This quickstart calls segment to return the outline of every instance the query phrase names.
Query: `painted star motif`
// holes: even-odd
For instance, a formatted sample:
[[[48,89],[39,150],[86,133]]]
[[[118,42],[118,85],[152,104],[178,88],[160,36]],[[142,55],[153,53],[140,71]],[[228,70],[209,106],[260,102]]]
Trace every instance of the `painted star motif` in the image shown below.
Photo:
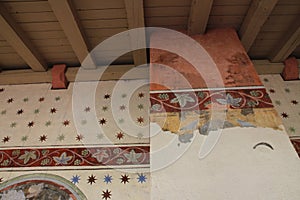
[[[106,124],[107,122],[107,120],[103,118],[100,120],[99,119],[99,123],[102,125]]]
[[[138,174],[138,178],[137,179],[139,183],[142,183],[146,182],[147,177],[146,176],[142,174]]]
[[[102,191],[102,199],[107,200],[107,199],[111,199],[112,193],[111,195],[111,191],[105,190],[107,191]]]
[[[17,124],[18,123],[14,122],[12,123],[11,123],[10,127],[13,128],[15,128]]]
[[[63,120],[63,125],[66,126],[67,126],[71,123],[70,122],[69,120],[65,120],[64,122]]]
[[[102,109],[102,111],[106,112],[108,109],[108,107],[107,106],[103,106]]]
[[[9,142],[10,138],[9,136],[5,136],[2,140],[3,143],[5,143]]]
[[[40,97],[38,101],[41,102],[42,102],[46,99],[44,97]]]
[[[72,183],[76,185],[77,184],[78,184],[80,180],[80,176],[76,175],[74,176],[72,176],[71,181]]]
[[[116,137],[120,140],[123,139],[124,135],[122,132],[118,132],[120,133],[117,133]]]
[[[293,100],[290,102],[294,105],[297,105],[298,103],[298,101],[297,100]]]
[[[29,98],[27,97],[23,99],[24,102],[28,102],[29,100]]]
[[[289,88],[285,88],[285,92],[288,93],[290,93],[290,89]]]
[[[277,101],[276,99],[275,104],[280,106],[281,104],[281,103],[278,99]]]
[[[271,93],[275,93],[275,90],[274,89],[270,89],[269,92]]]
[[[90,107],[87,107],[83,110],[86,112],[90,112]]]
[[[64,134],[60,134],[57,138],[58,141],[63,141],[65,139],[65,135]]]
[[[6,110],[2,110],[1,113],[1,115],[4,115],[8,112]]]
[[[47,121],[45,124],[46,128],[47,127],[51,125],[51,121]]]
[[[75,141],[79,141],[78,142],[84,139],[84,136],[82,134],[78,134],[75,139],[77,140]]]
[[[137,122],[141,124],[144,123],[144,118],[140,116],[141,117],[137,118]]]
[[[15,100],[13,98],[9,98],[7,101],[7,103],[11,103]]]
[[[137,106],[139,110],[145,109],[144,108],[143,104],[138,104],[138,106]]]
[[[125,174],[126,175],[121,175],[121,179],[120,177],[121,181],[121,183],[125,183],[123,184],[129,183],[130,178],[129,177],[129,176]]]
[[[53,114],[57,112],[57,109],[55,108],[51,108],[50,111],[51,114]]]
[[[28,140],[28,136],[26,135],[27,136],[22,136],[21,141],[25,142],[26,141]]]
[[[58,101],[62,99],[60,98],[62,97],[58,96],[56,98],[55,96],[55,101]]]
[[[110,97],[110,95],[109,94],[105,94],[104,97],[104,99],[109,99]]]
[[[104,181],[106,184],[111,183],[112,183],[112,176],[108,175],[105,175],[104,180]]]
[[[126,98],[127,97],[127,93],[126,95],[125,93],[121,95],[122,98]]]
[[[47,135],[41,135],[39,139],[40,142],[45,142],[47,139]]]
[[[92,173],[92,175],[88,177],[87,182],[87,183],[91,185],[97,182],[95,181],[97,180],[96,177],[96,175],[95,177]]]
[[[125,105],[121,105],[120,108],[121,111],[123,111],[127,108],[126,107]]]
[[[39,113],[39,109],[35,109],[34,112],[34,114],[38,114]]]
[[[144,97],[144,93],[140,92],[138,95],[139,98],[143,98]]]
[[[297,130],[293,127],[289,127],[289,131],[292,133],[295,133],[296,131]]]
[[[288,118],[290,116],[286,113],[285,112],[281,113],[282,118]]]
[[[33,127],[34,126],[34,122],[32,121],[28,122],[28,126],[27,124],[28,127]]]
[[[17,112],[17,115],[19,115],[23,114],[24,110],[23,109],[19,109]]]

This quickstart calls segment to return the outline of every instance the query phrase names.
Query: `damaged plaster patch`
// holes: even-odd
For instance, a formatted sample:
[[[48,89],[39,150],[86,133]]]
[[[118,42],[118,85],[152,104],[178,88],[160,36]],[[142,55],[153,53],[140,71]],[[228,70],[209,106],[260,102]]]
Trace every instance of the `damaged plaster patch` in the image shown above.
[[[210,121],[209,121],[199,128],[199,133],[202,135],[208,135],[210,131],[218,131],[216,130],[227,128],[233,127],[235,126],[231,123],[227,121],[217,120],[212,120]]]

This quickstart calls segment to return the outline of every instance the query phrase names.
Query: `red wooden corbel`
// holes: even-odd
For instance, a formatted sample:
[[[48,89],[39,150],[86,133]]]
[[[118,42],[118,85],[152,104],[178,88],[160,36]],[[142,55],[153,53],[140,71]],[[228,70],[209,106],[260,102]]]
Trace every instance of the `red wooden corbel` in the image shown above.
[[[58,65],[54,65],[51,71],[52,73],[52,89],[66,89],[68,85],[68,83],[67,79],[65,75],[66,68],[67,68],[65,64],[60,64]]]

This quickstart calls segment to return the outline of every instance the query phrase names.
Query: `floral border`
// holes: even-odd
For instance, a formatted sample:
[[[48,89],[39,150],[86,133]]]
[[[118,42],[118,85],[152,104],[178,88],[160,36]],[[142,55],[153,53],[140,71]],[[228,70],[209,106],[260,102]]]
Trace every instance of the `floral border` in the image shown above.
[[[258,89],[250,89],[228,90],[218,90],[210,91],[210,90],[190,92],[175,92],[153,93],[150,95],[151,109],[151,113],[170,112],[192,111],[197,109],[203,110],[210,109],[214,103],[214,108],[219,105],[220,106],[225,106],[232,109],[257,108],[269,108],[273,107],[272,102],[268,94],[264,88],[260,88]]]
[[[0,150],[0,168],[7,168],[30,167],[43,167],[66,166],[119,166],[142,165],[146,165],[150,163],[150,155],[149,157],[150,147],[148,146],[117,146],[113,147],[93,147],[89,148],[85,147],[79,148],[58,148],[36,149],[32,148],[24,149],[10,149]]]

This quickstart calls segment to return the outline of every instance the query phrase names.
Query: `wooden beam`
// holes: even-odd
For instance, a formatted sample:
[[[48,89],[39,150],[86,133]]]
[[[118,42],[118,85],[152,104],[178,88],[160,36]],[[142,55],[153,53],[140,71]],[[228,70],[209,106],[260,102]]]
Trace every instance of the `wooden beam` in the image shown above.
[[[256,70],[259,75],[266,74],[280,74],[282,71],[284,67],[284,64],[279,62],[280,63],[272,63],[268,60],[252,60],[254,66]]]
[[[244,47],[247,52],[249,51],[256,38],[262,27],[268,18],[268,17],[278,1],[279,0],[253,0],[248,11],[239,31],[239,36],[240,34],[241,41]]]
[[[1,29],[0,33],[3,37],[15,50],[26,63],[35,71],[46,71],[47,67],[47,65],[43,58],[35,48],[34,46],[21,28],[14,20],[10,15],[8,11],[5,9],[4,5],[0,3],[0,25]]]
[[[201,34],[205,33],[206,28],[211,10],[213,2],[213,0],[192,0],[189,17],[188,24],[188,34],[190,35],[197,34]]]
[[[92,69],[96,67],[92,58],[89,54],[89,50],[90,50],[87,40],[87,38],[80,23],[80,21],[77,15],[76,10],[71,0],[48,0],[48,1],[62,28],[72,47],[74,52],[81,64],[85,64],[82,66],[85,68],[90,68]]]
[[[259,75],[264,74],[278,74],[282,73],[282,72],[284,68],[284,64],[281,62],[271,62],[268,60],[252,60],[254,66],[256,70]],[[300,63],[300,59],[298,59],[299,64]],[[300,70],[300,65],[299,67],[299,72]]]
[[[130,75],[125,77],[123,75],[127,72],[135,67],[134,65],[110,65],[105,71],[101,77],[96,78],[93,76],[97,71],[94,69],[85,70],[84,76],[80,76],[81,80],[76,80],[76,76],[79,69],[78,67],[67,68],[66,75],[67,79],[71,82],[77,81],[88,81],[111,80],[115,80],[124,79],[128,80],[139,79],[149,79],[149,67],[142,67],[136,68],[130,72]],[[32,70],[9,70],[7,71],[3,71],[0,74],[0,85],[17,84],[45,83],[51,83],[52,79],[51,71],[49,70],[45,72],[35,72]],[[102,68],[100,66],[96,68]]]
[[[270,57],[270,60],[273,62],[283,62],[300,44],[300,15],[294,23],[293,23],[291,28],[287,32],[281,40],[279,40],[278,46],[274,49],[271,51],[273,52]]]
[[[128,28],[131,29],[143,27],[145,27],[144,18],[144,11],[143,0],[124,0],[128,23]],[[134,50],[136,46],[137,47],[146,46],[145,30],[141,32],[137,32],[133,34],[130,34],[131,45]],[[133,51],[133,57],[135,66],[137,66],[148,63],[147,62],[147,58],[146,49],[139,49],[141,50],[137,50]]]

